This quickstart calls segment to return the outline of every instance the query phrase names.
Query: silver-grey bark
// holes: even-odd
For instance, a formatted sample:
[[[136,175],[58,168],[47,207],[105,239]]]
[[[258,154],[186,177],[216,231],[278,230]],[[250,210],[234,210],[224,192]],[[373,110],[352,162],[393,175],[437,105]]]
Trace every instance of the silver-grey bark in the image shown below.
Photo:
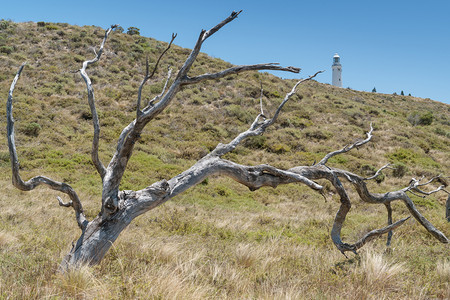
[[[388,232],[388,245],[390,244],[393,230],[405,222],[407,217],[393,223],[390,203],[397,200],[403,201],[413,217],[441,242],[448,243],[447,237],[422,216],[406,193],[409,192],[424,195],[446,190],[442,186],[430,192],[423,191],[421,187],[431,183],[436,178],[424,183],[414,178],[408,186],[400,190],[379,194],[369,192],[365,182],[375,178],[390,165],[385,165],[372,176],[364,178],[350,172],[326,166],[329,158],[362,146],[371,141],[373,130],[371,125],[366,139],[350,144],[339,150],[330,152],[314,166],[298,166],[285,171],[269,165],[246,166],[221,158],[226,154],[233,150],[247,138],[263,134],[267,128],[276,121],[283,107],[295,93],[298,86],[304,82],[313,79],[319,72],[305,79],[299,80],[285,97],[271,118],[264,115],[261,101],[261,112],[247,130],[239,134],[227,144],[218,144],[216,148],[185,171],[170,179],[157,182],[140,191],[119,191],[119,186],[136,142],[139,138],[145,126],[167,107],[181,87],[208,80],[220,79],[228,75],[247,71],[262,70],[278,70],[298,73],[301,69],[292,67],[281,67],[274,63],[238,66],[214,73],[190,77],[188,74],[200,51],[204,41],[228,23],[236,19],[241,12],[233,12],[230,16],[208,31],[202,30],[193,49],[174,79],[169,85],[173,71],[169,68],[163,91],[141,109],[141,99],[143,86],[155,72],[161,58],[170,47],[176,35],[172,35],[172,40],[159,58],[151,75],[147,63],[145,76],[138,90],[136,118],[124,128],[118,139],[115,153],[106,168],[98,157],[99,136],[100,129],[92,84],[86,71],[87,67],[100,59],[106,40],[116,24],[107,29],[96,58],[84,62],[80,73],[86,83],[89,103],[93,117],[94,133],[92,151],[92,161],[102,179],[102,204],[100,213],[91,221],[87,220],[83,212],[81,202],[74,190],[68,184],[57,182],[41,175],[24,182],[19,175],[19,166],[14,138],[14,121],[12,116],[13,92],[24,65],[22,65],[12,83],[7,102],[8,142],[11,159],[14,185],[21,190],[31,190],[39,184],[44,184],[69,196],[70,201],[65,203],[58,197],[59,205],[67,207],[72,207],[75,211],[77,223],[83,232],[61,264],[62,269],[83,264],[96,264],[100,262],[115,240],[134,218],[152,209],[201,182],[210,175],[222,175],[227,176],[244,185],[253,191],[266,186],[274,188],[281,184],[301,183],[322,194],[323,187],[315,181],[325,179],[331,182],[340,197],[341,205],[336,215],[331,232],[332,241],[342,253],[349,251],[354,252],[370,240]],[[388,225],[380,229],[372,230],[359,240],[352,244],[344,243],[341,238],[341,230],[351,206],[351,201],[341,181],[342,179],[352,183],[361,200],[370,203],[386,205],[388,213]]]

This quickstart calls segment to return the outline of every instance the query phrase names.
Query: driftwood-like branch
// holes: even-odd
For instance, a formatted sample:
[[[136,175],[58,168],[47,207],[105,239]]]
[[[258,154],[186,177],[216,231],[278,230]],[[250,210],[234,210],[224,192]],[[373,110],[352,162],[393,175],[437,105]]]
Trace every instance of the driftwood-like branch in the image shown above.
[[[7,128],[8,144],[12,169],[12,182],[15,187],[23,191],[29,191],[42,184],[47,186],[53,189],[67,194],[71,200],[70,203],[63,205],[67,207],[71,206],[75,211],[78,225],[83,231],[88,222],[84,214],[81,202],[73,188],[70,185],[56,181],[44,176],[35,176],[27,181],[23,181],[20,175],[20,166],[15,144],[15,138],[14,121],[12,113],[13,111],[13,94],[16,84],[25,65],[26,64],[22,64],[17,73],[11,85],[8,96],[7,103]],[[57,200],[61,203],[63,201]]]
[[[345,153],[351,150],[356,147],[359,147],[367,143],[371,140],[372,136],[373,128],[371,123],[369,132],[367,132],[367,138],[363,140],[358,140],[354,143],[349,145],[347,145],[343,148],[339,150],[328,153],[318,164],[319,165],[325,165],[328,161],[331,158],[339,154]]]
[[[427,182],[423,183],[419,182],[424,178],[418,179],[413,178],[411,179],[409,187],[405,190],[412,193],[419,197],[420,197],[424,198],[425,196],[433,194],[438,192],[442,190],[448,194],[450,194],[447,190],[443,189],[446,187],[443,185],[439,186],[437,189],[427,192],[420,189],[418,188],[429,184],[441,176],[436,176]],[[423,195],[418,195],[413,192],[416,192]]]
[[[261,114],[258,115],[248,130],[241,133],[228,144],[220,144],[210,153],[200,160],[190,168],[182,173],[167,181],[167,186],[165,189],[164,199],[160,199],[156,200],[143,191],[139,193],[141,196],[140,203],[148,203],[145,205],[139,205],[139,210],[138,215],[160,204],[194,186],[202,181],[207,177],[216,174],[225,175],[246,186],[253,191],[265,186],[276,188],[279,184],[302,183],[315,190],[322,191],[323,187],[312,180],[300,174],[293,172],[279,169],[269,165],[249,166],[242,165],[220,158],[224,155],[232,151],[242,142],[249,137],[263,134],[269,125],[274,123],[278,116],[281,109],[294,94],[299,84],[312,79],[323,71],[320,71],[313,75],[296,83],[290,92],[286,94],[285,98],[279,106],[274,116],[270,119],[266,119],[260,123]]]
[[[419,180],[415,179],[411,180],[409,186],[400,190],[380,194],[376,193],[371,193],[368,189],[366,183],[367,179],[374,178],[375,176],[367,178],[362,177],[347,171],[325,166],[326,161],[333,156],[350,151],[353,148],[367,143],[372,138],[372,125],[366,140],[358,141],[340,150],[331,152],[327,154],[320,164],[311,166],[295,167],[289,170],[313,180],[320,179],[325,179],[331,182],[338,193],[340,197],[341,205],[336,215],[332,230],[332,240],[341,252],[349,251],[354,252],[368,241],[384,233],[388,233],[387,245],[390,245],[392,236],[392,230],[403,224],[406,219],[403,219],[394,223],[392,221],[392,210],[390,203],[394,201],[402,201],[406,206],[412,215],[425,229],[442,243],[449,243],[448,238],[440,231],[436,228],[418,211],[413,202],[405,192],[411,192],[418,189],[417,187],[422,185],[420,182],[423,178]],[[351,207],[350,200],[346,191],[339,178],[343,178],[350,182],[354,187],[362,201],[374,204],[384,204],[388,212],[388,226],[368,233],[361,239],[353,244],[348,244],[341,241],[340,232],[347,214]],[[429,194],[444,190],[442,186],[430,192],[422,192],[425,194]],[[435,178],[423,184],[423,185],[431,183]],[[379,171],[387,167],[383,166]]]
[[[445,213],[447,221],[450,222],[450,193],[449,195],[446,202],[446,213]]]
[[[285,71],[295,73],[300,73],[300,68],[291,67],[291,66],[287,67],[283,67],[276,63],[270,63],[266,64],[244,65],[232,67],[228,69],[215,73],[210,74],[208,73],[194,77],[190,77],[186,76],[186,78],[182,80],[182,84],[185,85],[198,83],[203,81],[210,80],[219,79],[229,75],[236,74],[247,71],[275,70],[281,71]]]
[[[98,153],[99,146],[100,128],[98,116],[96,109],[94,91],[91,80],[86,72],[86,68],[90,65],[93,64],[99,60],[103,52],[105,43],[111,31],[119,25],[113,25],[105,31],[105,34],[98,53],[94,52],[96,55],[94,59],[84,61],[81,70],[80,68],[80,73],[86,84],[88,95],[88,101],[91,111],[94,130],[94,134],[93,138],[91,156],[93,163],[101,177],[103,179],[105,175],[106,170],[99,158]]]
[[[392,208],[390,203],[385,203],[385,206],[387,210],[388,216],[388,225],[391,225],[392,223]],[[393,234],[392,230],[391,229],[388,233],[388,235],[386,245],[387,246],[389,247],[390,246]]]

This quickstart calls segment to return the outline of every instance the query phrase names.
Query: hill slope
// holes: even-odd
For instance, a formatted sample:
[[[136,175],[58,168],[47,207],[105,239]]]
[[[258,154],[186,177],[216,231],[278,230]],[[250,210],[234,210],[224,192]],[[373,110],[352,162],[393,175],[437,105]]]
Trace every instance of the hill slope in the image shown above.
[[[18,192],[10,184],[9,156],[5,137],[0,146],[1,187],[5,191],[0,198],[0,258],[2,262],[0,291],[5,295],[40,297],[54,293],[69,296],[101,290],[124,297],[138,297],[150,291],[153,297],[203,298],[208,297],[331,297],[337,294],[344,298],[395,294],[394,298],[448,297],[448,245],[440,244],[414,221],[400,228],[394,238],[392,252],[382,256],[383,260],[404,263],[404,272],[393,275],[396,280],[370,279],[371,247],[363,251],[363,262],[344,259],[329,239],[331,224],[339,205],[337,196],[330,189],[328,202],[302,186],[288,186],[252,192],[226,178],[212,178],[138,220],[119,239],[115,248],[98,268],[74,275],[77,279],[54,276],[54,269],[70,242],[78,235],[72,211],[57,207],[54,192],[43,188],[31,193]],[[373,141],[367,146],[332,159],[330,165],[366,175],[390,161],[403,168],[400,174],[387,171],[384,182],[372,183],[372,190],[379,192],[398,189],[407,185],[411,177],[450,174],[450,106],[427,99],[362,92],[310,82],[298,88],[297,96],[288,103],[278,121],[263,137],[254,137],[227,157],[231,160],[248,165],[266,163],[282,168],[311,164],[328,152],[338,149],[364,135],[371,121],[375,129]],[[79,27],[66,24],[15,23],[2,21],[0,25],[0,91],[5,100],[11,82],[22,61],[29,62],[16,88],[14,114],[17,124],[17,142],[23,177],[41,174],[69,183],[77,190],[91,219],[98,211],[102,184],[90,161],[92,126],[84,83],[79,74],[74,73],[85,59],[93,57],[91,46],[99,44],[105,30],[94,26]],[[122,185],[123,189],[140,189],[157,180],[169,178],[186,169],[220,142],[228,141],[247,127],[259,111],[260,80],[264,88],[264,109],[270,115],[295,82],[264,73],[247,73],[204,83],[182,90],[169,108],[149,125],[136,148]],[[145,56],[153,63],[167,44],[152,39],[115,32],[108,41],[101,61],[87,70],[94,84],[102,129],[100,155],[104,163],[110,159],[118,136],[123,127],[134,118],[138,87],[145,72]],[[356,202],[344,227],[343,238],[353,241],[370,229],[382,227],[386,222],[385,209]],[[450,229],[443,216],[446,197],[444,193],[425,198],[412,197],[422,212],[449,237]],[[148,100],[161,91],[167,66],[171,65],[177,71],[190,51],[176,46],[164,58],[154,80],[143,89]],[[193,75],[220,70],[232,64],[201,54],[192,71]],[[399,204],[394,206],[394,219],[407,215],[406,208]],[[375,253],[382,253],[385,241],[378,240],[372,243]],[[99,280],[89,284],[93,273]],[[7,135],[3,125],[0,134]],[[80,288],[73,289],[73,280]]]

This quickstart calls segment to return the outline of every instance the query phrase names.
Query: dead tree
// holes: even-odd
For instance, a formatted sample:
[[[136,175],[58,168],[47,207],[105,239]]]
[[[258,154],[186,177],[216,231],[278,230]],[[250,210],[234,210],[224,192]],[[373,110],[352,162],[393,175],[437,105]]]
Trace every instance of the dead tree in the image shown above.
[[[11,85],[7,102],[7,133],[12,169],[12,182],[19,190],[28,191],[42,184],[66,194],[71,200],[65,203],[58,197],[60,206],[73,207],[81,235],[61,264],[62,269],[83,264],[98,264],[119,235],[130,223],[133,219],[150,210],[203,181],[207,177],[213,175],[222,175],[227,176],[244,185],[253,191],[265,186],[276,188],[279,184],[301,183],[321,193],[323,188],[316,180],[325,179],[331,182],[340,197],[341,205],[336,215],[331,232],[332,241],[342,253],[349,251],[354,252],[375,237],[388,233],[388,244],[390,243],[392,231],[406,221],[406,218],[393,223],[392,218],[391,202],[399,200],[405,204],[413,217],[441,242],[448,243],[447,237],[430,223],[416,208],[407,194],[408,192],[426,195],[444,190],[443,186],[431,192],[424,192],[421,187],[431,183],[435,178],[421,184],[421,180],[412,179],[408,186],[402,189],[381,194],[371,193],[366,186],[366,181],[373,179],[387,166],[382,167],[373,177],[365,178],[349,172],[327,166],[327,161],[332,157],[364,145],[372,139],[372,125],[366,139],[329,153],[319,162],[312,166],[299,166],[286,170],[282,170],[269,165],[246,166],[221,158],[226,154],[233,150],[247,138],[263,134],[267,128],[275,122],[283,107],[294,94],[298,85],[315,77],[319,72],[305,79],[298,81],[279,106],[271,118],[264,116],[262,109],[249,128],[240,134],[227,144],[218,144],[215,149],[195,163],[192,167],[170,179],[156,182],[141,190],[135,191],[120,191],[119,186],[136,142],[139,138],[145,126],[167,107],[181,87],[213,79],[219,79],[228,75],[253,70],[278,70],[298,73],[300,69],[292,67],[282,67],[275,63],[237,66],[215,73],[191,77],[188,74],[200,51],[202,44],[212,35],[228,23],[237,18],[240,12],[233,12],[230,16],[208,31],[202,30],[193,49],[176,76],[170,84],[172,73],[169,69],[163,91],[142,108],[141,95],[144,84],[155,72],[162,55],[169,49],[176,35],[172,35],[172,40],[158,60],[151,74],[147,63],[146,73],[138,90],[136,118],[125,127],[118,138],[116,150],[107,167],[102,163],[98,156],[100,129],[92,83],[86,71],[87,67],[100,59],[107,39],[115,25],[107,30],[99,50],[92,60],[85,61],[79,71],[86,84],[94,130],[91,155],[92,161],[102,180],[102,201],[101,212],[90,222],[84,214],[82,204],[77,194],[71,186],[43,176],[36,176],[27,181],[23,181],[19,173],[19,163],[16,150],[14,132],[14,121],[12,116],[13,92],[24,66],[20,67]],[[344,243],[341,238],[341,229],[351,206],[350,199],[340,180],[346,180],[352,184],[360,197],[365,202],[385,205],[388,213],[388,226],[368,232],[364,237],[352,244]]]

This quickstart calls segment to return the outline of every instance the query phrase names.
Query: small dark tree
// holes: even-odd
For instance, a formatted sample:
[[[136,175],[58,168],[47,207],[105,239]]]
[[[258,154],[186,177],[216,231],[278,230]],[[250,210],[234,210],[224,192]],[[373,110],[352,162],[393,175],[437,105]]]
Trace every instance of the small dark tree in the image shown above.
[[[404,93],[402,89],[401,94],[403,97],[404,95]]]
[[[377,91],[375,87],[372,89],[373,94],[374,93],[378,92]]]
[[[140,35],[140,29],[136,27],[129,27],[127,31],[127,34],[132,35]]]

